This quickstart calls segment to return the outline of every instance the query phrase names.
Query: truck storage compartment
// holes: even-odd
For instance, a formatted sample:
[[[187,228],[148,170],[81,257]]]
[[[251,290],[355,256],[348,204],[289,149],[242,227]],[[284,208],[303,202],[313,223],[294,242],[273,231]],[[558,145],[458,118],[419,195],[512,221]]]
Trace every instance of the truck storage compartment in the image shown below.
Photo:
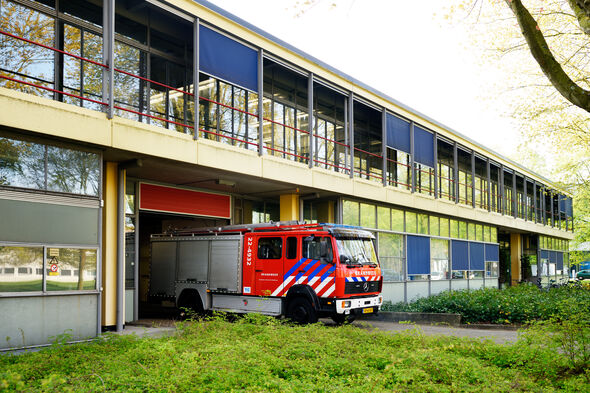
[[[209,278],[208,282],[210,291],[220,291],[232,293],[238,293],[241,289],[241,237],[220,237],[211,242],[210,247],[209,272]]]

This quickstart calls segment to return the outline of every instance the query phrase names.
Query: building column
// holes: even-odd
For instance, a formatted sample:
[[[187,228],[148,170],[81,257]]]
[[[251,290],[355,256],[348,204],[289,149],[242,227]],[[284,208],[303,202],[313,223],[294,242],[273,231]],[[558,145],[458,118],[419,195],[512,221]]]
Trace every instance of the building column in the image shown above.
[[[521,279],[521,268],[522,246],[522,236],[518,233],[510,233],[510,247],[511,269],[511,285],[516,286]]]
[[[103,190],[104,203],[103,212],[103,234],[102,257],[102,291],[101,295],[102,303],[102,326],[116,326],[117,320],[117,241],[118,195],[118,164],[114,162],[106,162],[104,171]]]
[[[280,220],[283,221],[299,220],[299,194],[285,194],[280,196]]]

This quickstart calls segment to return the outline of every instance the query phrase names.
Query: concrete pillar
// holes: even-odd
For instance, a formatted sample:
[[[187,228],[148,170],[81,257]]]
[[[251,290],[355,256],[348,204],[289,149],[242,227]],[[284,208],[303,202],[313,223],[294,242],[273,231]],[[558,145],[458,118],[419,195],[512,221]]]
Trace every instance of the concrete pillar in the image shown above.
[[[522,246],[522,236],[517,233],[510,233],[510,243],[511,277],[511,286],[517,285],[521,278],[521,268]]]
[[[104,185],[103,198],[104,196],[103,218],[102,279],[102,326],[115,326],[117,321],[116,317],[117,305],[117,215],[118,203],[117,199],[118,181],[118,164],[114,162],[107,162],[105,165],[103,187]]]
[[[321,223],[335,223],[334,209],[335,201],[324,201],[316,204],[317,208],[318,222]]]
[[[285,194],[280,196],[280,220],[283,221],[295,220],[299,220],[299,194]]]

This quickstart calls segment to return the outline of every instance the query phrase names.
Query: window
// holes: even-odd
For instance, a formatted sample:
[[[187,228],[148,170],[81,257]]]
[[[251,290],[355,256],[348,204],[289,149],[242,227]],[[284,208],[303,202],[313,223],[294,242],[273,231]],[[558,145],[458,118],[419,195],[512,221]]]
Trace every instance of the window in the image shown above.
[[[390,209],[385,207],[378,206],[377,209],[378,228],[380,229],[389,230],[391,229],[391,218]]]
[[[314,260],[320,260],[323,262],[332,263],[333,259],[333,253],[332,249],[331,238],[327,237],[319,237],[311,236],[303,239],[302,248],[302,257]]]
[[[100,171],[100,156],[94,153],[84,152],[61,147],[52,146],[0,137],[0,185],[28,188],[94,196],[98,195]]]
[[[47,281],[46,285],[47,291],[82,290],[92,290],[96,289],[97,250],[93,249],[63,248],[57,248],[47,247],[46,257],[47,259]],[[73,275],[71,270],[79,270],[79,275]]]
[[[282,238],[278,237],[268,237],[266,238],[260,238],[258,241],[258,259],[280,259],[282,255]]]
[[[404,211],[396,209],[391,209],[392,221],[392,230],[394,231],[403,232],[404,230]]]
[[[486,273],[486,278],[497,278],[499,275],[499,267],[498,262],[496,262],[486,261],[485,265]],[[536,264],[535,267],[536,269]],[[535,275],[537,274],[532,274]]]
[[[449,279],[449,241],[444,239],[437,239],[434,238],[430,239],[431,259],[431,268],[430,266],[432,280],[438,280]]]
[[[343,203],[343,224],[348,225],[359,226],[359,204],[360,203],[346,200]]]
[[[375,205],[360,203],[361,225],[362,227],[371,228],[376,228],[375,221]]]
[[[43,260],[43,247],[22,247],[0,246],[0,277],[0,292],[19,292],[42,291],[42,282],[43,276],[42,272]]]
[[[295,237],[288,237],[287,239],[287,243],[286,258],[289,259],[296,259],[297,257],[297,238]]]
[[[416,213],[412,212],[406,212],[405,216],[406,222],[405,231],[409,233],[416,233],[417,227],[417,217]]]
[[[399,234],[383,233],[378,233],[378,245],[379,259],[383,276],[385,281],[403,281],[403,268],[404,264],[403,249],[403,235]]]

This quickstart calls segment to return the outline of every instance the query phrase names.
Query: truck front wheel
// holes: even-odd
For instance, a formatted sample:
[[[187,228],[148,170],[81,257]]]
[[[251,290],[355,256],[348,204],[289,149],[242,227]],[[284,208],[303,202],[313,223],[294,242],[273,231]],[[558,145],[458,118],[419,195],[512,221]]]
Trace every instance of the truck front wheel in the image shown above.
[[[317,313],[316,311],[308,300],[302,297],[295,297],[289,304],[287,310],[287,317],[297,324],[305,324],[314,323],[318,321]]]

